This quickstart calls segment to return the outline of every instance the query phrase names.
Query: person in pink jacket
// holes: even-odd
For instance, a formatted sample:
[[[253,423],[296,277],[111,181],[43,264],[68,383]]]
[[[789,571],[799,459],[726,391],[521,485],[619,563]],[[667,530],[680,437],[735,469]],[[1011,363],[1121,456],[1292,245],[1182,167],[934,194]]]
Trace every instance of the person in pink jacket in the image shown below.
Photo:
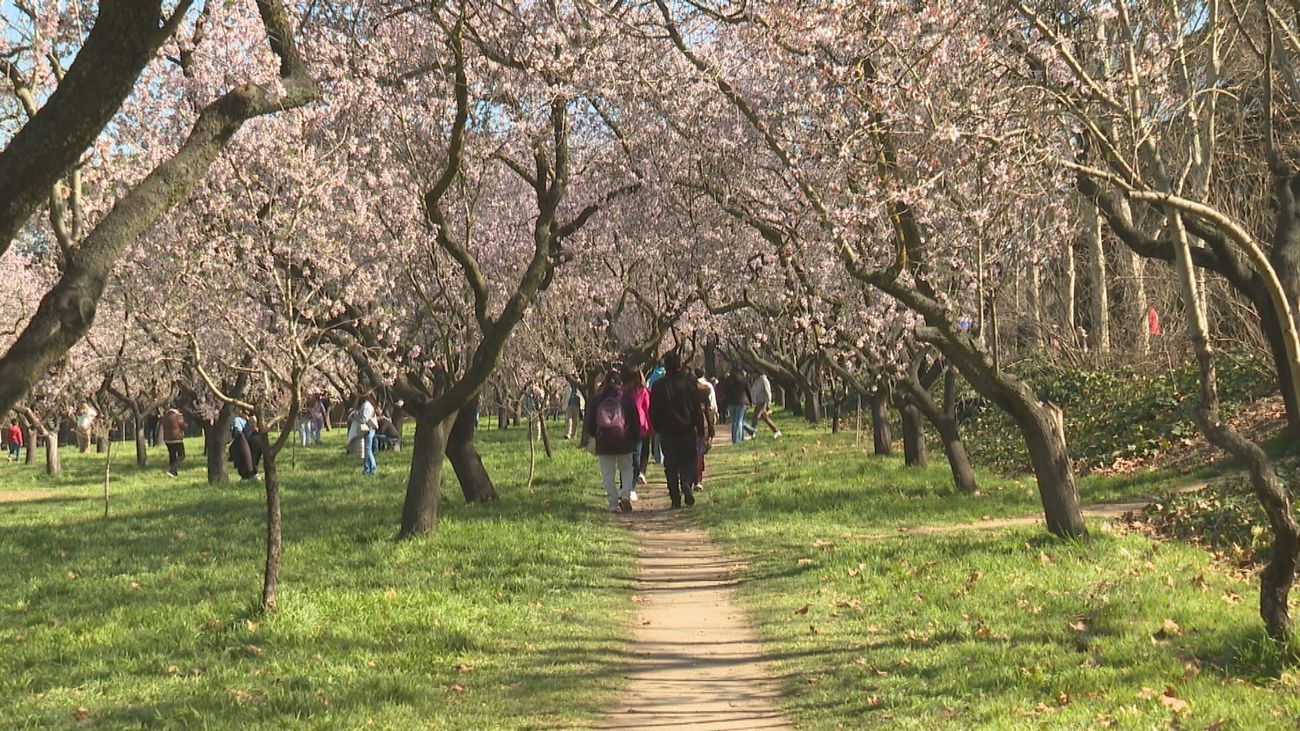
[[[635,406],[637,417],[637,432],[633,455],[634,465],[638,484],[646,484],[645,470],[648,459],[648,443],[651,433],[649,414],[650,394],[640,369],[626,366],[623,370],[622,379],[624,392],[629,395]],[[636,501],[637,497],[633,488],[631,498]]]

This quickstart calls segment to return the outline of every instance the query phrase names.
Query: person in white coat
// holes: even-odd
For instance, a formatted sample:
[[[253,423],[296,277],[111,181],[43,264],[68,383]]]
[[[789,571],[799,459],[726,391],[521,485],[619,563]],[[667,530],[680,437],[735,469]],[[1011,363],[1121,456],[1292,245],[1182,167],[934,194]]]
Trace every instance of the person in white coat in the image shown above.
[[[565,414],[565,432],[564,439],[572,439],[576,430],[580,431],[582,429],[585,400],[581,389],[570,383],[567,387],[564,394]]]
[[[768,377],[762,373],[756,373],[751,386],[751,398],[755,413],[755,419],[764,423],[772,430],[774,439],[780,437],[781,433],[771,416],[772,389]]]

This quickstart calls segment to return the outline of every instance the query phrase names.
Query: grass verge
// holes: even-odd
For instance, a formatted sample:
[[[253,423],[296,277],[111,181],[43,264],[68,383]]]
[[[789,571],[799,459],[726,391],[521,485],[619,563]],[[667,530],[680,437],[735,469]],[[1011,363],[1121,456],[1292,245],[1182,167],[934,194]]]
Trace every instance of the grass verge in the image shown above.
[[[1300,675],[1293,657],[1267,641],[1255,609],[1255,584],[1216,565],[1204,551],[1185,544],[1105,531],[1094,522],[1089,540],[1057,541],[1039,527],[979,528],[980,518],[1036,514],[1038,498],[1021,482],[984,478],[987,495],[974,498],[954,493],[944,467],[908,471],[898,460],[865,456],[870,446],[853,447],[852,438],[782,423],[787,439],[760,439],[713,453],[707,497],[693,514],[727,549],[749,561],[738,594],[766,638],[787,698],[786,708],[802,729],[879,728],[1294,728],[1300,716]],[[1145,493],[1149,485],[1098,484],[1096,494]],[[899,532],[898,528],[928,526],[948,530]],[[951,531],[956,524],[970,522],[978,526]]]
[[[618,673],[628,636],[634,549],[632,539],[604,514],[589,459],[568,442],[549,463],[540,453],[534,493],[523,491],[529,455],[522,431],[483,430],[479,437],[484,459],[503,496],[497,504],[466,506],[448,468],[439,532],[425,539],[394,543],[409,453],[380,453],[380,476],[362,480],[358,463],[343,454],[339,430],[327,435],[326,445],[281,456],[285,548],[280,612],[265,618],[256,611],[263,555],[263,494],[260,483],[205,484],[197,439],[180,479],[164,478],[165,450],[152,450],[153,467],[137,471],[131,451],[117,446],[110,517],[102,516],[102,455],[64,454],[66,477],[54,481],[25,466],[0,465],[0,492],[28,491],[54,498],[0,503],[0,633],[0,715],[6,728],[96,727],[319,728],[531,728],[581,725],[603,711],[622,686]]]

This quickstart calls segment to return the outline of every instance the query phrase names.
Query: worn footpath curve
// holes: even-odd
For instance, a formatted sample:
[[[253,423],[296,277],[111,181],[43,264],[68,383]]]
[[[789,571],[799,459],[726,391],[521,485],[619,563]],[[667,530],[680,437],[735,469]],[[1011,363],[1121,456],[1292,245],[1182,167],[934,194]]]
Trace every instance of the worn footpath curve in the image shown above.
[[[732,729],[793,729],[774,706],[780,694],[766,664],[757,632],[732,599],[736,568],[685,515],[691,510],[708,510],[707,501],[681,510],[670,510],[661,470],[651,463],[650,484],[641,486],[634,512],[619,517],[637,535],[639,556],[634,639],[630,651],[632,659],[625,671],[629,686],[617,706],[594,726],[599,729],[686,729],[697,731]]]

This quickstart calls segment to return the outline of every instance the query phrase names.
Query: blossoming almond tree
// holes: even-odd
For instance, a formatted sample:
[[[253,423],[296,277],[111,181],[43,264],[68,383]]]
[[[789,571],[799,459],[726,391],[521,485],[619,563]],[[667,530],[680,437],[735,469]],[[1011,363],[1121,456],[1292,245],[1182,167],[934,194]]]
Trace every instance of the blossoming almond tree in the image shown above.
[[[255,9],[246,3],[207,3],[184,43],[173,41],[174,61],[157,57],[157,52],[183,24],[191,3],[182,0],[167,14],[158,3],[102,2],[84,39],[79,34],[52,54],[49,37],[52,28],[82,29],[91,18],[59,23],[60,6],[40,4],[30,18],[34,31],[4,34],[6,46],[15,37],[32,40],[30,46],[0,55],[32,58],[26,66],[5,60],[5,70],[15,91],[34,112],[0,152],[0,251],[5,251],[37,206],[49,200],[52,229],[71,228],[70,236],[58,235],[62,264],[59,277],[0,361],[0,410],[7,410],[89,329],[109,275],[125,248],[189,193],[236,132],[250,119],[309,103],[319,93],[297,49],[290,13],[280,0],[257,0]],[[141,177],[127,180],[123,194],[108,188],[99,191],[101,213],[83,222],[69,206],[81,193],[74,167],[92,141],[111,139],[100,134],[132,92],[142,105],[161,89],[165,97],[153,113],[190,121],[192,125],[163,148],[141,151],[139,158],[153,161]],[[201,55],[215,50],[229,54],[231,62],[220,70],[242,78],[231,83],[220,77],[222,89],[186,115],[175,92],[188,81],[213,86],[212,77],[183,80],[194,44]],[[58,59],[76,56],[65,72],[58,67]],[[137,86],[136,78],[148,66],[150,79]],[[230,22],[202,22],[213,13]],[[201,43],[204,32],[219,38]],[[129,140],[119,139],[110,144],[131,145]]]
[[[971,243],[979,239],[995,242],[990,260],[999,259],[1004,277],[1015,268],[1018,256],[1055,238],[1068,217],[1052,195],[1063,183],[1029,162],[1049,142],[1020,114],[1002,69],[1019,61],[1001,35],[1012,11],[992,4],[960,9],[946,3],[831,5],[795,8],[772,2],[694,4],[688,9],[656,0],[661,26],[699,88],[708,87],[732,121],[737,143],[731,172],[708,179],[716,198],[777,248],[792,248],[810,267],[839,264],[853,278],[898,300],[924,320],[915,337],[938,347],[977,391],[1009,413],[1025,437],[1049,531],[1067,538],[1086,534],[1058,407],[1040,402],[1028,386],[1002,369],[973,334],[958,324],[974,308]],[[694,100],[693,109],[710,108]]]

